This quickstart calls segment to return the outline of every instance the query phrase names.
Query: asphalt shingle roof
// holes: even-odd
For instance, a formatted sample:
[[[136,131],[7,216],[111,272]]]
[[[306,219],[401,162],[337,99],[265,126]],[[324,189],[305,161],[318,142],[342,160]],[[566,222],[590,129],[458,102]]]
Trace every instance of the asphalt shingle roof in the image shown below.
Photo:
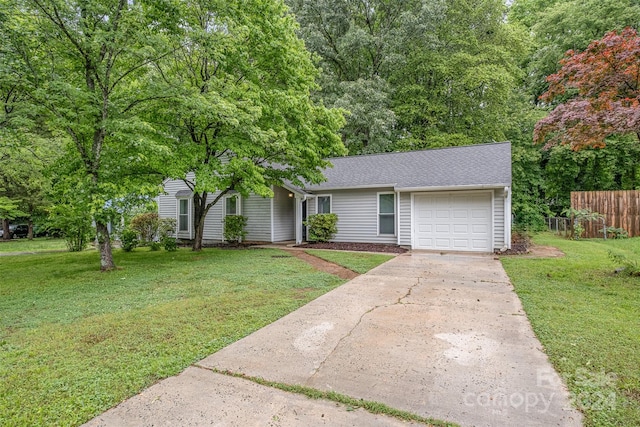
[[[311,185],[305,188],[307,191],[380,186],[398,189],[415,188],[471,186],[496,186],[511,185],[511,144],[506,142],[406,152],[344,157],[329,159],[334,166],[323,171],[327,181],[317,185]]]

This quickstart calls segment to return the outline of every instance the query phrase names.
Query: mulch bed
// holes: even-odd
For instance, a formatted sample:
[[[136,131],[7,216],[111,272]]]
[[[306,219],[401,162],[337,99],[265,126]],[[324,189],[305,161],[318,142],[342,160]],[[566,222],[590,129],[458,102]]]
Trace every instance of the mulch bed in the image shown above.
[[[295,246],[295,247],[310,249],[326,249],[335,250],[358,251],[392,253],[401,254],[407,252],[407,249],[395,245],[368,243],[343,243],[333,242],[321,243],[317,242],[315,243],[307,243]]]
[[[500,255],[521,255],[528,254],[530,251],[529,246],[530,248],[530,245],[525,243],[512,243],[511,248],[507,250],[503,251],[497,250],[493,253]]]

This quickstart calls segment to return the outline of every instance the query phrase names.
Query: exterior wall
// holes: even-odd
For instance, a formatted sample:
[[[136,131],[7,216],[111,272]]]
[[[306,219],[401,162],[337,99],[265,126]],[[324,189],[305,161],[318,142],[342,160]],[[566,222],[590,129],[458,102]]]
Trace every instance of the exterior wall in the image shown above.
[[[411,238],[412,226],[411,219],[412,221],[411,210],[411,193],[405,192],[407,193],[400,193],[400,197],[399,234],[399,245],[404,246],[411,246],[412,239]]]
[[[223,199],[220,199],[209,211],[206,216],[203,233],[203,241],[208,242],[221,242],[223,239],[223,208],[224,204]],[[216,194],[209,193],[207,197],[207,201],[210,202],[215,198]]]
[[[176,197],[176,192],[183,190],[190,190],[182,180],[167,180],[164,185],[165,194],[158,195],[158,214],[160,218],[172,218],[177,220],[178,203]],[[193,227],[191,226],[189,232],[181,232],[176,237],[184,239],[190,239],[193,232]],[[189,202],[189,212],[191,213],[193,208],[191,199]]]
[[[158,213],[161,218],[173,218],[177,220],[177,216],[178,204],[176,196],[177,192],[183,190],[190,190],[182,180],[167,180],[164,185],[165,193],[158,197]],[[219,202],[211,208],[205,219],[205,224],[203,240],[209,242],[214,241],[218,242],[222,240],[222,210],[223,206],[222,202]],[[189,212],[190,216],[189,223],[189,232],[179,232],[176,237],[180,239],[184,239],[188,240],[193,238],[194,231],[193,218],[193,205],[192,198],[189,198]],[[207,198],[210,202],[215,195],[210,193]],[[194,179],[193,174],[189,174],[187,178]]]
[[[504,189],[494,189],[493,206],[493,222],[494,226],[493,243],[494,250],[503,248],[505,245],[505,202]]]
[[[295,198],[289,196],[289,191],[280,187],[274,187],[274,196],[272,204],[273,208],[273,241],[278,242],[291,240],[295,240]]]
[[[493,245],[494,249],[499,249],[505,246],[505,203],[504,188],[493,189],[493,210],[492,214],[493,220]],[[400,193],[400,227],[399,244],[402,246],[411,246],[412,221],[411,210],[411,193]]]
[[[378,189],[352,190],[337,190],[321,194],[331,194],[332,198],[332,213],[338,214],[338,232],[333,241],[340,242],[360,242],[383,243],[393,244],[397,243],[397,235],[378,235],[378,192],[393,192],[393,189],[387,188],[382,188]],[[311,215],[316,212],[314,206],[313,210],[308,210]]]
[[[247,224],[245,229],[247,233],[245,240],[254,241],[271,242],[271,199],[253,195],[242,199],[241,214],[247,218]]]

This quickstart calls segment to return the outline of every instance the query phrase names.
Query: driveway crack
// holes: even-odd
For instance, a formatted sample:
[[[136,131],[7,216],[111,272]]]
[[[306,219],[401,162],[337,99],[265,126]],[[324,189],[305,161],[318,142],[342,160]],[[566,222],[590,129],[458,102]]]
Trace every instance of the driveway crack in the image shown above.
[[[408,288],[406,294],[398,298],[396,302],[392,303],[377,305],[364,312],[352,328],[345,335],[340,338],[334,347],[325,357],[314,370],[311,376],[306,380],[308,382],[313,379],[326,363],[329,359],[341,345],[343,341],[350,337],[353,333],[361,324],[364,318],[371,313],[381,308],[385,308],[397,305],[409,304],[402,301],[409,297],[414,289],[421,283],[419,277],[418,280]]]

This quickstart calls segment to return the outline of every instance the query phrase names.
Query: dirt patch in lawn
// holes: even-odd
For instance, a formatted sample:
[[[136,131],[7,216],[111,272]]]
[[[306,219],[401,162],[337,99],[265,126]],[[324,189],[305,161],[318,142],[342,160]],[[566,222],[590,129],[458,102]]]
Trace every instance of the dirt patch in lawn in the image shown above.
[[[555,247],[549,246],[542,246],[536,245],[528,246],[512,244],[512,248],[508,250],[504,251],[496,251],[495,253],[500,256],[507,255],[516,255],[533,258],[553,258],[566,256],[562,251]]]
[[[349,280],[358,276],[360,274],[341,266],[309,254],[301,250],[289,249],[281,249],[288,253],[306,262],[318,270],[335,275],[343,279]]]
[[[401,254],[407,252],[407,249],[401,247],[396,245],[368,243],[355,243],[333,242],[321,243],[315,242],[317,243],[307,243],[295,246],[298,247],[308,249],[324,249],[335,250],[358,251],[372,252],[391,253]]]

